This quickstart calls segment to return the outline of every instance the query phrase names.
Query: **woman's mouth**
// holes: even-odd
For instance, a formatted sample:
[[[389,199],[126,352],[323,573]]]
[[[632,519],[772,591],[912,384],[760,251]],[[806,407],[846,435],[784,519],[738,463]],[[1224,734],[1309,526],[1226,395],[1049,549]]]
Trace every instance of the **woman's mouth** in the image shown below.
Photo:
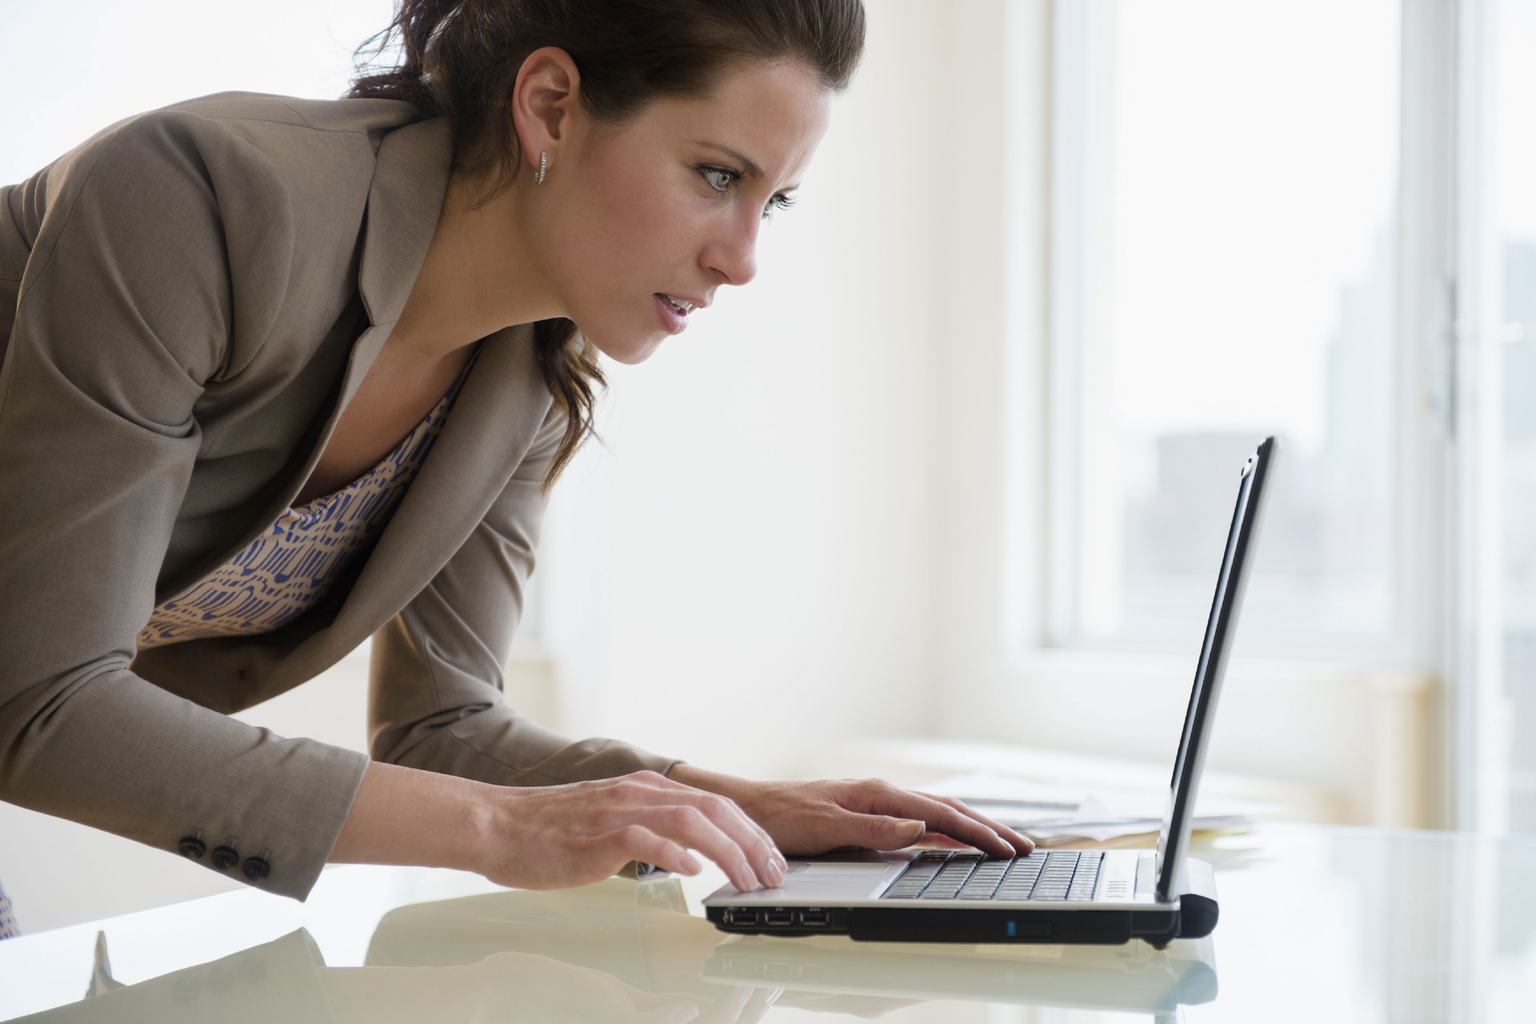
[[[687,316],[696,307],[692,302],[662,293],[655,293],[654,300],[664,329],[671,335],[680,334],[687,327]]]

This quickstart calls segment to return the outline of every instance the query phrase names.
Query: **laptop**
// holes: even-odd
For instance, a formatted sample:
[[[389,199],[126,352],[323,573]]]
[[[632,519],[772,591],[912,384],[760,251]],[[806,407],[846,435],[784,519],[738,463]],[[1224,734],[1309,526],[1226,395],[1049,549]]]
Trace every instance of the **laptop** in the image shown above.
[[[725,932],[748,934],[845,934],[857,940],[982,943],[1121,944],[1140,937],[1160,949],[1176,938],[1200,938],[1212,933],[1219,913],[1212,870],[1206,862],[1187,857],[1199,780],[1255,543],[1277,440],[1266,438],[1241,470],[1238,494],[1171,779],[1169,798],[1156,850],[1050,850],[1010,859],[992,858],[974,851],[918,850],[850,853],[791,859],[781,886],[744,893],[727,884],[704,901],[707,918]]]

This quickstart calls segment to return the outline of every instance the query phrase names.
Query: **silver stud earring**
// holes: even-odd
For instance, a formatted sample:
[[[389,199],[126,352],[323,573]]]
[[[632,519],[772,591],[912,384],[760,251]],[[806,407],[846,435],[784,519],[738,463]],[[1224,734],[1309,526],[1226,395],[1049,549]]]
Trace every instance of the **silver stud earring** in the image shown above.
[[[539,166],[534,178],[536,184],[542,184],[545,179],[547,171],[547,152],[541,152]]]

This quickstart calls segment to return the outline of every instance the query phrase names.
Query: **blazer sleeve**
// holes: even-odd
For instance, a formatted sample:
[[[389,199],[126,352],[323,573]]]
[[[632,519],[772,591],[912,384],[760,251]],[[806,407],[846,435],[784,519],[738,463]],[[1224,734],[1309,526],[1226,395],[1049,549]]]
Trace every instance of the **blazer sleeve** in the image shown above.
[[[503,702],[503,672],[520,615],[544,507],[542,480],[564,428],[564,415],[555,410],[547,417],[532,446],[494,504],[468,538],[426,588],[374,636],[370,668],[370,749],[375,759],[506,786],[541,786],[617,776],[647,769],[663,773],[677,762],[615,740],[596,738],[574,742],[536,724]]]
[[[368,762],[362,755],[305,739],[285,739],[170,694],[130,671],[137,635],[153,611],[157,578],[201,442],[194,407],[207,382],[225,372],[235,338],[258,344],[282,301],[294,227],[282,179],[247,142],[200,124],[194,114],[159,113],[138,118],[104,134],[8,195],[10,217],[27,220],[33,240],[0,381],[0,799],[175,852],[186,837],[202,842],[207,866],[216,847],[232,847],[237,859],[223,869],[270,891],[303,899],[329,854]]]

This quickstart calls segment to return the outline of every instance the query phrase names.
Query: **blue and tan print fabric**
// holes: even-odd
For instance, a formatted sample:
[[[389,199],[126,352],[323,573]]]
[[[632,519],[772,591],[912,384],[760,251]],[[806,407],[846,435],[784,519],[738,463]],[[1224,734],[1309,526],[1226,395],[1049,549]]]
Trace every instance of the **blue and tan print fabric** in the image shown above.
[[[376,468],[340,490],[288,511],[260,537],[189,590],[158,606],[137,639],[140,649],[204,637],[257,635],[276,629],[298,617],[326,594],[352,557],[373,542],[383,530],[433,446],[473,363],[473,357],[459,378],[425,419]]]

